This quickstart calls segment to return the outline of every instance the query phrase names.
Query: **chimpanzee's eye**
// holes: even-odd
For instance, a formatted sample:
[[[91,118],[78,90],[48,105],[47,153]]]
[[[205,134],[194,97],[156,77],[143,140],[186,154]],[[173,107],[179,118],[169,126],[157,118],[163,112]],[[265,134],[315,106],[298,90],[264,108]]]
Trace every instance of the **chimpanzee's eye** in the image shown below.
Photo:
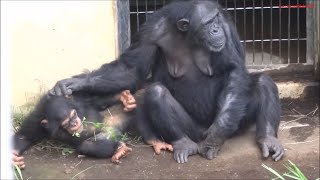
[[[66,129],[69,128],[70,124],[68,123],[62,126],[62,127]]]
[[[65,129],[69,128],[70,124],[70,119],[68,119],[64,120],[61,124],[62,128],[66,128]]]
[[[77,117],[77,112],[75,110],[74,112],[71,118],[70,117],[71,121],[76,119],[78,116]]]

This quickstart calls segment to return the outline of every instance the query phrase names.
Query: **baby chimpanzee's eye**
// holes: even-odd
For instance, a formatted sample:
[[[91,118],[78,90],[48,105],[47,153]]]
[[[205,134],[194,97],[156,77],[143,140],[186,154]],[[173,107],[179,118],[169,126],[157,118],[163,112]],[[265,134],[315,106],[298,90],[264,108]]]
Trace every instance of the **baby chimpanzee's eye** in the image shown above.
[[[70,118],[72,122],[74,120],[78,117],[77,114],[77,113],[74,109],[74,112]]]
[[[69,128],[70,124],[69,122],[71,121],[68,119],[66,120],[64,120],[61,124],[62,127],[66,129]]]

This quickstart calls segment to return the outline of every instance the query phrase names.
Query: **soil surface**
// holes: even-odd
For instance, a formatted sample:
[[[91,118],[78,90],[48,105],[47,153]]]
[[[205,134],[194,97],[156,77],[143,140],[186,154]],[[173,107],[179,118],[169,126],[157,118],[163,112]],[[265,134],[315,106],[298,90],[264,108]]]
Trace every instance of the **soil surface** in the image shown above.
[[[319,97],[311,97],[297,100],[287,99],[282,99],[282,112],[281,123],[278,135],[280,140],[286,151],[285,157],[278,162],[274,162],[271,158],[263,159],[260,152],[254,140],[254,127],[244,134],[226,141],[219,154],[214,160],[208,160],[198,155],[191,156],[186,164],[179,164],[174,161],[172,153],[166,151],[159,155],[155,154],[152,148],[142,143],[134,143],[129,144],[134,150],[121,160],[121,164],[115,164],[111,163],[110,159],[100,159],[85,157],[80,157],[75,153],[68,155],[62,155],[61,150],[52,148],[40,151],[38,147],[33,147],[24,154],[27,167],[23,172],[24,179],[99,179],[268,179],[276,177],[260,165],[265,164],[281,174],[287,172],[283,165],[289,165],[288,159],[296,164],[305,175],[310,179],[315,179],[319,177],[319,109]]]

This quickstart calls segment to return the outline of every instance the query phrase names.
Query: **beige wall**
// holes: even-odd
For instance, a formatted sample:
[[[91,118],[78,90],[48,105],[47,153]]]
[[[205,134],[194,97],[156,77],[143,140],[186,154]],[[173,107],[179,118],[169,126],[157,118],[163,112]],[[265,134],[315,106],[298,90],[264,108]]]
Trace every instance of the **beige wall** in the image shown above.
[[[86,68],[90,70],[96,69],[104,63],[114,60],[117,55],[117,33],[115,17],[116,13],[116,1],[28,1],[24,2],[20,1],[14,1],[10,2],[6,1],[10,19],[10,42],[11,70],[10,77],[11,87],[12,105],[19,106],[26,103],[26,99],[39,92],[40,87],[48,89],[52,88],[56,81],[82,72]]]

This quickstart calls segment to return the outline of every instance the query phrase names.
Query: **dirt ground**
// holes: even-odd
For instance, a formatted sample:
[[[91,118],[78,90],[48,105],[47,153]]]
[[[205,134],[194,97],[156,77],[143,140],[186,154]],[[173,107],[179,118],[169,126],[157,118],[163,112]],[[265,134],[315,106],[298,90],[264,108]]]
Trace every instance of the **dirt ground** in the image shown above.
[[[208,160],[196,155],[190,157],[188,163],[183,164],[179,164],[174,161],[172,152],[164,152],[159,155],[155,155],[151,147],[141,144],[132,144],[133,151],[121,160],[121,164],[112,164],[109,159],[98,159],[86,157],[79,158],[76,153],[68,155],[62,155],[61,150],[49,150],[39,151],[36,147],[29,150],[24,154],[27,167],[23,172],[24,179],[99,179],[269,179],[275,176],[261,166],[263,163],[281,173],[287,172],[283,165],[287,165],[289,160],[296,164],[305,175],[310,179],[315,179],[319,177],[319,113],[318,105],[319,97],[312,96],[297,100],[287,99],[282,99],[282,113],[281,124],[279,130],[279,138],[286,151],[285,157],[280,162],[275,162],[270,158],[266,159],[262,158],[260,151],[254,141],[254,128],[250,129],[247,133],[231,139],[226,142],[220,152],[218,157],[212,160]]]

